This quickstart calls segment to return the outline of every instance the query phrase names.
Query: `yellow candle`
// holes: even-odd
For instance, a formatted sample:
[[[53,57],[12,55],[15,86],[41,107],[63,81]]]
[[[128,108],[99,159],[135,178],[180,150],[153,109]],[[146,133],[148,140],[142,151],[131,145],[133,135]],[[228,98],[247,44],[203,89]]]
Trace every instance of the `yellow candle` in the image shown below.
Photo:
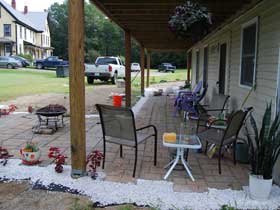
[[[176,133],[164,133],[163,136],[163,140],[168,143],[176,143]]]

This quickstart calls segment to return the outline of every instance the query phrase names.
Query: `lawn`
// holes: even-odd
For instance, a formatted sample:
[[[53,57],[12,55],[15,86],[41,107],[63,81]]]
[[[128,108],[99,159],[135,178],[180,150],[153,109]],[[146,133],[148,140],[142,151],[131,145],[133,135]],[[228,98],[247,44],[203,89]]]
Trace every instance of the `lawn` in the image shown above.
[[[0,69],[0,101],[6,101],[20,96],[36,94],[49,93],[69,93],[69,78],[57,78],[56,73],[51,71],[29,70],[16,70]],[[150,83],[153,84],[158,83],[161,81],[167,81],[186,80],[186,70],[178,70],[174,73],[159,73],[155,70],[151,70],[151,74],[157,74],[154,76],[150,76]],[[140,73],[132,83],[132,89],[133,95],[140,95]],[[88,86],[86,82],[84,83]]]
[[[167,72],[167,73],[162,72],[158,73],[158,71],[154,69],[153,68],[150,72],[150,84],[154,84],[159,83],[162,81],[183,81],[187,79],[187,70],[185,69],[178,69],[174,72],[176,73]],[[140,78],[140,72],[139,74],[135,80],[133,81],[133,85],[134,85],[138,86],[136,85],[140,84],[141,79]],[[153,74],[156,74],[154,77]],[[133,80],[133,77],[132,78]]]
[[[43,93],[65,93],[69,92],[69,78],[56,78],[55,72],[51,72],[31,70],[12,70],[0,69],[0,101],[4,101],[15,98],[19,96],[36,94]]]
[[[174,72],[176,73],[166,72],[168,73],[160,72],[159,74],[158,70],[152,69],[150,72],[150,84],[156,84],[158,83],[168,81],[166,82],[179,81],[185,81],[187,78],[187,70],[185,69],[178,69]],[[135,103],[139,100],[139,96],[141,95],[141,78],[140,71],[139,73],[136,77],[134,76],[131,77],[132,81],[132,104],[137,104]],[[146,85],[146,76],[145,78],[145,87]]]

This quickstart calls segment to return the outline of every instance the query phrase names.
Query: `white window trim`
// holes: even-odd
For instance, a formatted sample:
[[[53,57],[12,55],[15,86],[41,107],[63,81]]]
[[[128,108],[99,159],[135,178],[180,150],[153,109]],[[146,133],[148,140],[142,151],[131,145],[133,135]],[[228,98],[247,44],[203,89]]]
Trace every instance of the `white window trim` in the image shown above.
[[[258,40],[259,22],[259,17],[256,17],[251,20],[243,24],[242,23],[241,30],[241,42],[240,55],[240,59],[239,76],[239,86],[243,88],[250,89],[254,87],[256,82],[256,68],[257,64],[258,46]],[[253,81],[253,85],[251,86],[246,85],[242,84],[241,83],[241,77],[242,63],[243,45],[243,33],[244,29],[248,27],[249,26],[254,25],[252,24],[256,24],[256,32],[255,53],[254,70]]]

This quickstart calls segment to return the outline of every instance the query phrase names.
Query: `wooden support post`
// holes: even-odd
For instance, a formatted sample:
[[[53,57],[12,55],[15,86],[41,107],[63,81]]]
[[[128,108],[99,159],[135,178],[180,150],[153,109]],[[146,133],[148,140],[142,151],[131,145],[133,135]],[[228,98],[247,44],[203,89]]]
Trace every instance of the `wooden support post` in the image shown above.
[[[86,171],[86,157],[85,124],[85,95],[84,72],[84,0],[68,0],[69,18],[69,29],[68,33],[69,39],[69,58],[70,80],[70,127],[71,147],[71,151],[72,177],[76,177],[83,176]]]
[[[126,103],[126,107],[129,108],[131,107],[131,36],[130,32],[126,31],[125,32],[125,85]]]
[[[141,45],[141,95],[144,96],[145,92],[145,51],[144,46]]]
[[[147,50],[147,76],[146,87],[149,87],[149,83],[150,73],[150,52],[151,51]]]

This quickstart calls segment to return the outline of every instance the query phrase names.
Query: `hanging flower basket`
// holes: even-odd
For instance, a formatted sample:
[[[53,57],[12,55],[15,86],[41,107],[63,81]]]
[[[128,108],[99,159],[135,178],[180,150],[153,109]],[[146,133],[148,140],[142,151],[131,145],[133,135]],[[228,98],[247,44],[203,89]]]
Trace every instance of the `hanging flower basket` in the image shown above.
[[[176,34],[178,36],[182,38],[186,38],[190,37],[196,39],[198,39],[207,34],[209,30],[209,26],[211,25],[211,20],[210,15],[207,8],[200,5],[191,1],[188,1],[184,4],[176,7],[175,10],[174,14],[170,17],[169,22],[168,21],[170,30]]]

